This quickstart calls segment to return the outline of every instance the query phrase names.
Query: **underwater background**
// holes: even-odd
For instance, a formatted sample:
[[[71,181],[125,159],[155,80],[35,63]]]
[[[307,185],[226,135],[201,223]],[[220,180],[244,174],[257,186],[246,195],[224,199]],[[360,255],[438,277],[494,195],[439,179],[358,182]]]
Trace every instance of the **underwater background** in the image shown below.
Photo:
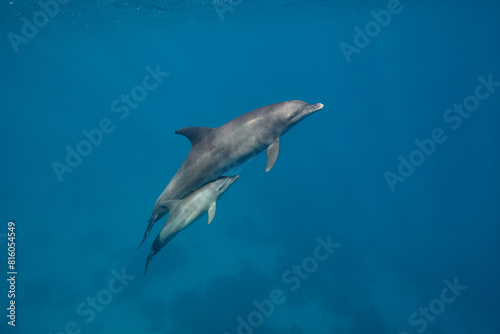
[[[498,314],[500,263],[500,2],[492,0],[286,1],[243,0],[223,1],[70,1],[66,0],[14,1],[0,3],[1,43],[0,183],[1,333],[110,333],[329,334],[500,333]],[[219,201],[214,221],[208,227],[206,215],[175,237],[155,258],[144,276],[145,258],[165,219],[157,222],[145,244],[137,250],[156,200],[189,152],[190,142],[173,131],[188,126],[217,127],[250,110],[289,99],[324,104],[324,108],[297,125],[281,139],[280,155],[272,171],[265,173],[265,152],[230,173],[241,177]],[[15,281],[13,297],[8,265],[8,222],[15,222]],[[15,319],[8,308],[15,299]]]

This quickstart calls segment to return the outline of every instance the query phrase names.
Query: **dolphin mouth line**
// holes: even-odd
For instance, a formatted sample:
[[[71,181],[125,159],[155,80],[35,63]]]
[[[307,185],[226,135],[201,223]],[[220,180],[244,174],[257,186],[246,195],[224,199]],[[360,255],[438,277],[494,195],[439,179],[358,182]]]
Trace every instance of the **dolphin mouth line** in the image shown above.
[[[325,106],[321,103],[318,103],[314,104],[309,104],[304,107],[298,114],[294,115],[290,121],[293,122],[297,122],[310,115],[322,109]]]
[[[303,109],[309,113],[312,113],[320,110],[325,106],[321,103],[318,103],[314,104],[310,104],[308,105]]]
[[[297,124],[310,115],[324,108],[322,103],[309,104],[305,101],[293,100],[276,103],[250,111],[232,120],[217,128],[199,127],[188,127],[174,131],[186,137],[191,141],[191,149],[188,155],[156,202],[150,219],[142,240],[138,248],[143,244],[151,231],[154,223],[171,211],[176,210],[177,214],[170,213],[164,226],[171,226],[166,231],[167,235],[158,234],[148,255],[145,272],[150,264],[153,256],[164,246],[181,230],[193,221],[181,221],[184,217],[180,205],[187,208],[191,207],[190,201],[197,205],[196,210],[201,211],[208,210],[209,224],[213,220],[216,208],[216,201],[239,177],[238,175],[221,177],[224,172],[231,171],[245,161],[261,152],[267,148],[267,157],[266,172],[270,171],[275,163],[279,153],[279,138]],[[210,199],[207,195],[217,198],[206,206]],[[209,186],[207,182],[217,182]]]
[[[219,191],[223,190],[225,187],[226,189],[239,179],[240,176],[238,175],[234,175],[227,180],[225,184],[221,185],[218,190]]]

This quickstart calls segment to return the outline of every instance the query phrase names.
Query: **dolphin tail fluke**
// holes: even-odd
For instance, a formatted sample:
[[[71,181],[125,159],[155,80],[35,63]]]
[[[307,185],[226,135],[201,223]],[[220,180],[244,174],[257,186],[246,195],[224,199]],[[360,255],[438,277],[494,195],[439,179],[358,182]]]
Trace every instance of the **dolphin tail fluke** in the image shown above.
[[[153,250],[151,250],[146,260],[146,265],[145,269],[144,274],[145,275],[151,262],[154,255],[154,254]]]
[[[140,244],[137,248],[138,249],[140,248],[148,236],[156,220],[154,216],[149,219],[147,228],[144,235],[142,240]]]

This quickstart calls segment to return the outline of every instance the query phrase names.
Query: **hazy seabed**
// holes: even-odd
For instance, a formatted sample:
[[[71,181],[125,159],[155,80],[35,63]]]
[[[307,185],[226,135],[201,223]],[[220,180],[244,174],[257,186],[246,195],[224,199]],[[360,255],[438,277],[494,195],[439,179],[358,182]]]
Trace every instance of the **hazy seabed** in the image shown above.
[[[7,1],[0,4],[2,43],[0,92],[3,105],[0,122],[1,172],[0,247],[7,279],[8,221],[16,221],[15,297],[9,297],[10,283],[3,279],[1,333],[133,333],[356,334],[360,333],[437,334],[500,333],[497,315],[499,256],[500,79],[500,3],[496,1],[308,1],[90,1]],[[233,171],[242,177],[219,201],[214,221],[208,227],[206,216],[175,237],[156,257],[144,277],[145,258],[165,218],[158,222],[144,245],[136,251],[156,200],[190,150],[190,142],[173,131],[188,126],[217,127],[252,109],[277,102],[296,99],[325,105],[324,109],[304,120],[281,139],[280,155],[272,171],[265,173],[265,153]],[[15,328],[7,323],[10,301],[15,300]]]

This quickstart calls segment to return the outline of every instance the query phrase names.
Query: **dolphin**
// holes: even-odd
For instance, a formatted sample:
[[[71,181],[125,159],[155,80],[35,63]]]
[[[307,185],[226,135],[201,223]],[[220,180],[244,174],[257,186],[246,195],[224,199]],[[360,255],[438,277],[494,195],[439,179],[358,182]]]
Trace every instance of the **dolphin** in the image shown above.
[[[174,133],[186,136],[191,141],[192,147],[187,157],[170,182],[157,200],[142,241],[138,248],[143,244],[155,222],[162,218],[169,210],[168,206],[162,204],[166,201],[183,198],[199,187],[217,178],[225,173],[255,156],[267,148],[267,158],[266,173],[272,168],[278,157],[281,136],[305,118],[323,108],[322,103],[310,104],[298,100],[282,102],[262,107],[244,114],[217,128],[201,127],[189,127],[178,130]]]
[[[213,181],[206,184],[193,192],[181,200],[164,200],[161,205],[166,207],[171,211],[166,222],[158,235],[154,241],[146,261],[145,274],[149,266],[154,255],[158,253],[175,235],[195,221],[208,211],[208,224],[212,223],[216,210],[216,202],[239,177],[239,174],[231,177],[226,176],[220,177]]]

